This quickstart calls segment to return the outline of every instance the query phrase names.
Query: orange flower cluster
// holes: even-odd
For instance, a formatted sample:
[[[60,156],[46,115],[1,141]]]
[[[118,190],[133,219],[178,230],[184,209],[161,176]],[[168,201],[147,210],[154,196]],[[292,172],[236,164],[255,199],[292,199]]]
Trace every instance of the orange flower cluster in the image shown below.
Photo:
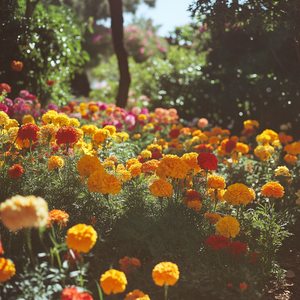
[[[136,270],[137,268],[141,266],[140,260],[136,258],[128,258],[126,255],[124,258],[119,260],[120,266],[121,271],[122,271],[126,274],[130,274],[132,270]]]
[[[205,212],[204,217],[209,220],[211,224],[216,224],[221,217],[222,216],[216,213],[206,213]]]
[[[69,217],[69,214],[65,213],[65,211],[63,211],[56,209],[54,209],[50,211],[48,217],[47,227],[50,227],[50,223],[56,223],[59,227],[61,224],[62,228],[66,226],[66,223]]]
[[[245,205],[252,201],[253,201],[253,197],[250,192],[248,188],[248,187],[243,184],[239,183],[237,183],[228,187],[228,188],[224,195],[224,198],[227,203],[232,205],[235,206],[241,204],[239,203],[243,203]]]
[[[152,272],[152,276],[154,281],[156,285],[160,286],[167,285],[173,285],[176,283],[179,278],[179,272],[178,267],[176,264],[169,262],[161,262],[155,266]]]
[[[182,198],[182,201],[187,204],[188,209],[189,208],[193,208],[196,211],[200,211],[202,207],[202,201],[201,203],[202,196],[201,194],[193,190],[188,190],[187,192],[187,196]]]
[[[284,193],[284,189],[279,183],[275,182],[269,182],[263,186],[261,190],[261,194],[265,196],[265,197],[269,197],[282,198]]]
[[[223,177],[216,175],[211,175],[213,176],[209,176],[207,180],[207,187],[211,189],[225,189],[226,185],[225,183],[225,179]]]
[[[101,287],[106,294],[110,295],[111,293],[115,294],[117,293],[121,293],[125,291],[127,283],[127,279],[124,273],[120,271],[113,269],[106,271],[105,273],[101,275],[100,282]]]
[[[173,193],[173,189],[172,185],[168,182],[164,180],[160,179],[159,179],[155,181],[149,187],[150,193],[156,197],[165,197],[169,198],[171,197]]]

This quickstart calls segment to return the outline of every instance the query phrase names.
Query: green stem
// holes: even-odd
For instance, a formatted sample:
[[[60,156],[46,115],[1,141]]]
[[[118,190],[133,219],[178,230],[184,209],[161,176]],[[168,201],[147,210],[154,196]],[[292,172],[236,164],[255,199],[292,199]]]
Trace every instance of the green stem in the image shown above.
[[[30,232],[30,228],[24,229],[25,231],[26,238],[27,242],[27,245],[28,249],[31,262],[34,267],[35,267],[34,257],[32,251],[31,239]]]
[[[168,284],[166,283],[164,284],[165,296],[165,300],[167,300]]]

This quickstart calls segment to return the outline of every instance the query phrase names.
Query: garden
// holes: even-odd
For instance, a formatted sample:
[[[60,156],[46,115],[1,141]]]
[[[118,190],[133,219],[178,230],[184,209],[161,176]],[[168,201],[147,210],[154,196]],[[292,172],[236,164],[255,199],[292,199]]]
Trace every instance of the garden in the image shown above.
[[[190,1],[191,24],[175,28],[166,39],[160,36],[152,20],[133,18],[132,24],[123,27],[122,13],[134,13],[142,1],[122,0],[92,2],[37,0],[6,0],[0,14],[3,25],[0,29],[0,202],[0,300],[110,300],[183,300],[210,299],[215,300],[266,299],[272,281],[283,287],[287,278],[296,277],[292,270],[295,260],[287,268],[282,265],[287,251],[300,251],[300,179],[299,90],[300,44],[299,3],[295,0],[287,2],[265,0],[256,5],[249,1]],[[111,17],[111,29],[96,21]],[[155,7],[155,1],[144,0],[149,7]]]

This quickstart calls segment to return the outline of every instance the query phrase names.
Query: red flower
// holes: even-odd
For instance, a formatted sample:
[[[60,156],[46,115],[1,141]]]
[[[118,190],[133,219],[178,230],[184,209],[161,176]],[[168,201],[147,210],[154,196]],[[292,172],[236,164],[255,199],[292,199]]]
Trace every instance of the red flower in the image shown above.
[[[73,256],[70,249],[69,252],[68,252],[64,255],[64,259],[65,261],[68,260],[70,264],[70,269],[74,269],[74,264],[75,264],[77,260],[81,259],[81,257],[79,253],[75,250],[73,250]]]
[[[200,200],[202,199],[202,195],[199,193],[193,190],[187,190],[187,194],[189,198],[199,198]]]
[[[226,153],[231,153],[231,152],[235,147],[236,149],[236,142],[232,140],[228,140],[225,144],[225,149]]]
[[[240,290],[243,291],[247,289],[247,284],[243,283],[240,283]]]
[[[151,159],[155,159],[158,160],[164,156],[159,152],[161,151],[156,151],[158,150],[152,152],[152,154]]]
[[[121,271],[122,271],[126,274],[130,274],[132,270],[136,270],[137,268],[141,266],[140,260],[136,258],[128,258],[126,255],[124,258],[119,260],[120,266]]]
[[[67,287],[69,288],[65,288],[62,293],[61,298],[60,300],[93,300],[92,296],[86,292],[80,293],[77,291],[77,287]]]
[[[162,130],[162,127],[161,127],[157,125],[155,125],[153,130],[152,133],[156,133],[158,131]]]
[[[77,143],[78,141],[78,135],[76,129],[75,129],[71,126],[62,126],[64,127],[60,127],[56,133],[56,142],[58,145],[63,144],[65,144],[69,142],[70,144]]]
[[[30,123],[29,123],[20,127],[18,134],[18,137],[22,140],[28,139],[34,142],[36,142],[37,141],[39,137],[37,132],[41,130],[40,129],[37,125]]]
[[[178,129],[174,129],[169,132],[169,136],[174,139],[175,139],[180,135],[180,131]]]
[[[205,152],[203,152],[199,154],[197,158],[198,164],[201,168],[201,169],[205,170],[207,169],[211,171],[217,169],[217,166],[218,160],[214,154]]]
[[[229,243],[229,239],[223,236],[219,235],[211,235],[213,236],[209,236],[206,240],[206,245],[211,247],[212,248],[216,249],[214,250],[219,250],[219,247],[225,248]]]
[[[11,178],[19,178],[25,171],[23,167],[19,165],[15,165],[11,167],[8,172]]]
[[[9,85],[5,83],[1,83],[3,84],[0,84],[0,93],[1,95],[4,90],[6,91],[6,93],[10,93],[11,91],[11,89]]]
[[[251,262],[254,262],[258,259],[259,255],[260,254],[254,253],[249,253],[249,255],[248,256]]]
[[[1,239],[0,240],[0,254],[4,254],[4,251],[2,245]],[[1,238],[1,235],[0,237]]]
[[[48,81],[45,83],[49,86],[53,86],[54,85],[54,81],[52,80]]]
[[[254,131],[255,133],[254,128],[250,128],[248,129],[243,132],[245,136],[246,135],[250,135],[254,133]]]
[[[198,148],[197,146],[195,150],[199,152],[207,152],[212,153],[213,151],[213,147],[210,145],[206,144],[202,144],[198,146]]]
[[[232,283],[228,283],[227,286],[229,287],[233,287],[233,284]]]
[[[231,256],[234,251],[234,257],[232,258],[236,259],[238,257],[239,253],[246,254],[247,250],[247,245],[241,242],[237,241],[230,243],[227,249],[228,254]]]

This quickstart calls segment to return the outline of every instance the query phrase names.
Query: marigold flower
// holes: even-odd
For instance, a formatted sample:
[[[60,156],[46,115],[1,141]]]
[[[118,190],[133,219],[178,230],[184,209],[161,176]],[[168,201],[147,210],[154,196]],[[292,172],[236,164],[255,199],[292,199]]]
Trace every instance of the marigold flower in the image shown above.
[[[141,153],[141,155],[144,159],[151,158],[152,154],[151,151],[147,150],[143,150]]]
[[[18,136],[21,140],[25,140],[27,139],[32,141],[35,142],[37,141],[39,137],[37,132],[41,130],[40,129],[37,125],[29,123],[30,124],[26,124],[22,126],[21,126],[18,132]]]
[[[16,231],[21,228],[35,227],[39,228],[45,226],[47,222],[48,218],[48,206],[46,201],[40,197],[30,196],[23,197],[19,195],[16,195],[9,199],[8,199],[0,205],[1,217],[2,222],[9,230]]]
[[[259,127],[259,123],[255,120],[246,120],[248,121],[244,121],[244,128],[247,129],[252,129],[253,127],[254,126],[258,128]]]
[[[35,124],[35,119],[30,115],[25,115],[22,119],[22,124],[26,124],[30,123]]]
[[[194,171],[198,171],[200,170],[200,166],[198,165],[197,156],[198,158],[198,153],[192,152],[191,153],[187,153],[182,156],[181,158],[190,168],[191,169],[196,170]]]
[[[9,170],[8,172],[11,178],[19,178],[25,171],[25,170],[22,166],[15,164],[17,165],[12,166]]]
[[[181,159],[178,156],[174,155],[166,155],[162,160],[156,170],[156,173],[161,179],[170,178],[184,179],[190,169],[189,165],[188,165]]]
[[[285,144],[287,144],[293,141],[293,137],[289,135],[283,134],[285,133],[280,133],[278,136],[280,143]]]
[[[140,175],[141,173],[141,171],[142,163],[137,163],[132,165],[131,165],[129,169],[129,171],[134,178]]]
[[[85,292],[78,292],[77,287],[66,287],[62,292],[62,294],[60,300],[93,300],[92,296],[89,293]]]
[[[269,197],[282,198],[284,193],[284,189],[279,183],[275,182],[268,182],[263,186],[261,190],[261,194],[265,196],[265,197]]]
[[[93,125],[83,125],[81,128],[84,133],[90,135],[91,135],[95,134],[98,129],[97,126]]]
[[[294,143],[286,145],[283,150],[287,152],[292,155],[296,155],[300,154],[300,142],[294,142]]]
[[[69,121],[69,126],[78,127],[80,126],[80,121],[79,123],[78,119],[74,118],[70,118]]]
[[[156,197],[171,197],[173,193],[173,189],[172,185],[168,182],[164,180],[160,179],[156,180],[149,186],[150,193]]]
[[[70,123],[70,119],[69,118],[66,114],[62,113],[58,113],[60,114],[55,115],[52,120],[52,123],[53,121],[54,125],[63,126],[69,126]]]
[[[213,189],[225,189],[226,185],[225,183],[225,179],[223,177],[216,175],[211,175],[213,176],[209,176],[207,180],[207,187]]]
[[[149,161],[148,161],[142,164],[141,169],[141,173],[143,173],[147,175],[149,175],[153,173],[155,173],[156,170],[160,162],[157,160],[151,160]]]
[[[20,61],[16,61],[14,60],[11,64],[11,69],[17,71],[17,72],[21,72],[23,68],[23,63]]]
[[[111,293],[115,294],[124,292],[126,288],[127,282],[126,276],[123,272],[113,269],[106,271],[105,273],[101,275],[100,282],[101,287],[106,294],[110,295]]]
[[[100,144],[104,142],[107,138],[111,136],[109,130],[104,128],[105,129],[98,129],[94,134],[92,138],[93,141],[97,143],[101,143]]]
[[[215,213],[211,214],[213,213],[206,213],[205,212],[204,217],[209,220],[211,224],[216,224],[221,217],[221,215]]]
[[[178,129],[174,129],[169,132],[169,136],[174,139],[175,139],[180,135],[180,131]]]
[[[42,118],[43,122],[48,124],[53,123],[54,119],[56,118],[58,114],[57,111],[51,110],[50,110],[42,116]]]
[[[275,170],[275,175],[276,177],[279,176],[291,177],[291,173],[290,175],[289,170],[286,166],[278,166]]]
[[[240,283],[240,290],[242,291],[246,290],[248,286],[247,285],[246,283]]]
[[[249,152],[249,146],[243,143],[238,142],[237,144],[236,142],[236,145],[235,150],[242,153],[243,154],[245,154]]]
[[[219,143],[220,142],[218,137],[216,136],[212,136],[210,137],[209,138],[208,143],[212,145],[218,145]]]
[[[169,262],[161,262],[155,266],[152,272],[152,276],[154,281],[156,285],[160,286],[167,285],[173,285],[176,283],[179,278],[179,272],[178,267],[176,264]]]
[[[211,171],[217,169],[217,166],[218,160],[214,154],[206,152],[202,152],[197,156],[198,163],[201,169],[205,170],[207,169]]]
[[[124,258],[119,260],[120,266],[121,271],[122,271],[126,274],[130,274],[132,269],[136,270],[137,268],[141,266],[140,260],[136,258],[128,258],[126,255]]]
[[[202,201],[201,203],[200,199],[196,198],[194,199],[193,199],[187,202],[187,206],[188,208],[192,208],[195,211],[200,211],[202,207]]]
[[[88,155],[84,155],[77,163],[77,169],[79,173],[82,177],[85,177],[90,175],[97,171],[104,171],[104,168],[100,161],[97,157]]]
[[[234,241],[236,242],[231,242],[228,246],[227,251],[230,256],[232,256],[232,254],[234,254],[233,257],[235,259],[238,257],[239,253],[246,254],[247,250],[247,245],[239,241]]]
[[[117,171],[118,178],[124,182],[126,182],[130,180],[131,180],[132,177],[130,172],[126,170],[119,170],[121,171]]]
[[[235,183],[237,184],[230,185],[225,193],[223,197],[228,204],[232,204],[233,206],[238,205],[241,203],[242,203],[245,205],[254,200],[253,199],[253,198],[248,188],[248,187],[243,184],[239,183]]]
[[[51,171],[55,169],[59,169],[63,167],[64,165],[64,161],[61,157],[57,156],[51,156],[48,160],[48,165],[49,171]]]
[[[216,231],[220,233],[220,235],[230,238],[230,237],[235,238],[237,234],[238,234],[240,230],[239,227],[240,225],[238,221],[234,218],[229,216],[225,216],[225,217],[220,219],[217,224],[216,227]]]
[[[79,252],[88,253],[93,246],[95,245],[97,238],[97,232],[93,229],[92,225],[78,224],[69,229],[67,233],[67,236],[66,241],[67,245],[70,249],[75,250]]]
[[[143,293],[143,292],[136,289],[135,291],[134,289],[134,291],[127,294],[126,293],[126,298],[123,300],[150,300],[149,296]]]
[[[231,151],[235,149],[237,144],[234,140],[228,140],[225,144],[225,148],[224,146],[226,153],[231,153]]]
[[[115,135],[116,131],[116,127],[112,125],[106,125],[104,128],[104,129],[109,131],[109,132],[112,137],[114,133]]]
[[[71,126],[63,126],[58,129],[56,133],[56,142],[58,145],[70,143],[69,144],[77,143],[78,141],[78,134],[76,129]]]
[[[69,214],[65,213],[65,211],[63,211],[56,209],[54,209],[50,211],[48,215],[48,220],[47,227],[50,227],[50,223],[55,223],[59,226],[62,225],[62,227],[66,226],[66,223],[69,217]]]
[[[4,282],[8,280],[13,276],[14,276],[16,271],[14,263],[9,260],[2,257],[0,259],[0,282]]]
[[[220,247],[224,248],[228,246],[229,242],[229,238],[225,237],[221,235],[211,235],[213,236],[209,236],[206,240],[206,245],[211,247],[212,248],[216,249],[214,250],[219,250]]]
[[[286,154],[284,157],[284,159],[287,163],[291,163],[293,166],[298,159],[298,157],[290,154]]]

